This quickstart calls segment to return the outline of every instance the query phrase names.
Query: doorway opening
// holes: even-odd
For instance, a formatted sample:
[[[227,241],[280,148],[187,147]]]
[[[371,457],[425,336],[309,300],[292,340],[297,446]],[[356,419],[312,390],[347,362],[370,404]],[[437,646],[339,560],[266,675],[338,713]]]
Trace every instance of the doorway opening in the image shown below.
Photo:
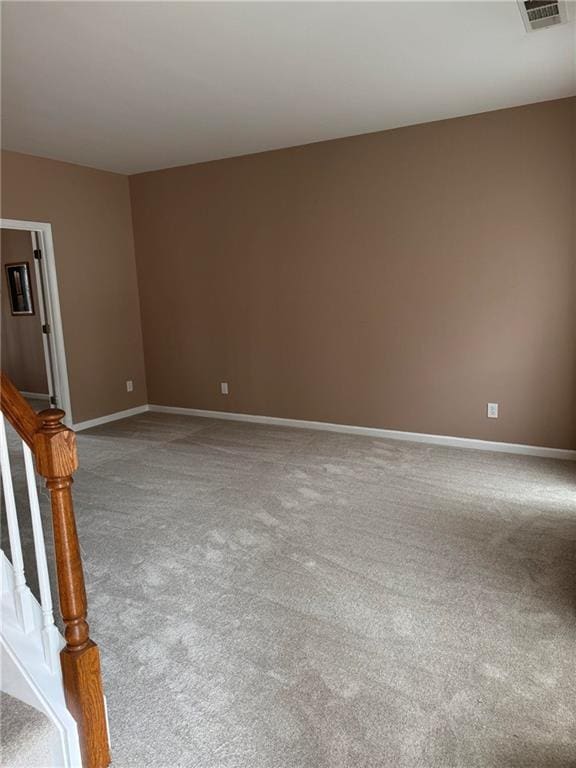
[[[66,413],[65,423],[72,425],[72,417],[68,381],[51,226],[45,223],[0,219],[1,295],[1,367],[36,411],[51,407],[62,408]]]

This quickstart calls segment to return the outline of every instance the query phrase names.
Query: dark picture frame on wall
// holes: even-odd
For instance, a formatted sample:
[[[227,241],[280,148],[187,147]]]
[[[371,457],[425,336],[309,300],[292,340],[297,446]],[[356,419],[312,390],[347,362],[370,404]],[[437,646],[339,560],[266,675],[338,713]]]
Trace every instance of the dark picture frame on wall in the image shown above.
[[[5,265],[10,300],[11,314],[15,316],[30,315],[34,315],[35,313],[29,264],[27,261],[20,263],[14,263]]]

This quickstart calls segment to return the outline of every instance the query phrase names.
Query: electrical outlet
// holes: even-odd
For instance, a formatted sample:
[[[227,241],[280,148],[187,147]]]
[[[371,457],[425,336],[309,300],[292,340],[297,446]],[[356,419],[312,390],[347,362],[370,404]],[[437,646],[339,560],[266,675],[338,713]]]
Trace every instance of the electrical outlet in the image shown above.
[[[230,394],[229,393],[228,382],[221,382],[220,384],[220,388],[221,394],[226,395]]]
[[[495,419],[499,417],[499,404],[497,403],[488,403],[487,406],[487,417],[489,418],[493,418]]]
[[[131,380],[127,380],[126,383],[126,391],[128,392],[132,392],[133,390],[133,381]]]

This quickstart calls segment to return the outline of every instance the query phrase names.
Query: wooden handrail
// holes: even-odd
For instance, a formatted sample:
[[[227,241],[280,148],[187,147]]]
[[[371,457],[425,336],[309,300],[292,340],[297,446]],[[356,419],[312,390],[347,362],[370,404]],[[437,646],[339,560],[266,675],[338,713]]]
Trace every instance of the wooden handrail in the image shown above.
[[[3,371],[0,371],[0,409],[6,418],[19,435],[32,450],[34,437],[40,425],[36,414],[29,404],[15,387]]]
[[[49,409],[36,414],[16,389],[4,373],[0,373],[0,405],[5,417],[31,449],[35,458],[37,471],[45,480],[50,494],[60,609],[65,628],[66,644],[60,655],[65,695],[68,708],[77,721],[83,768],[104,768],[111,763],[98,647],[89,637],[85,585],[71,492],[72,476],[78,465],[75,433],[61,423],[65,413],[59,409]]]

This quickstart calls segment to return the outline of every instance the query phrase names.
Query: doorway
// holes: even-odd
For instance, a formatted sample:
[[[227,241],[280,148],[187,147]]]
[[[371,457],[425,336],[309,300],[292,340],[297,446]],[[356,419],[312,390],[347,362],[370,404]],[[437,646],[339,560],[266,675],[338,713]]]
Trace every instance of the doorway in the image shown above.
[[[43,223],[0,219],[1,251],[1,291],[2,301],[1,358],[2,368],[22,394],[28,399],[35,410],[51,407],[62,408],[66,413],[65,423],[71,425],[72,419],[53,244],[50,224]]]

